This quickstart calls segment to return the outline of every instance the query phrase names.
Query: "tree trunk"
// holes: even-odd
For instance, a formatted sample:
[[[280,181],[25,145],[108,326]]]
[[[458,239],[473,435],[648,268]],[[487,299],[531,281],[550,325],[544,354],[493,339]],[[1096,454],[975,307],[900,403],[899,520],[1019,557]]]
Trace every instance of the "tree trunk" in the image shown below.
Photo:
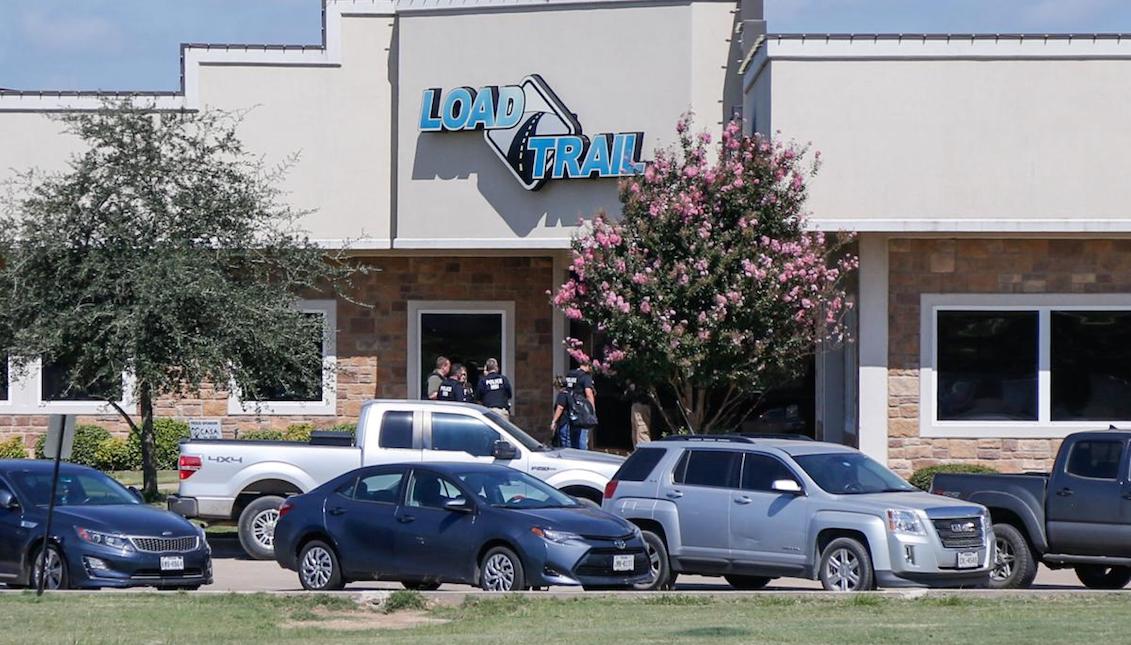
[[[158,496],[157,481],[156,454],[153,401],[150,386],[143,384],[138,388],[139,394],[139,400],[142,423],[140,429],[140,438],[143,478],[143,495],[147,501],[156,500]]]

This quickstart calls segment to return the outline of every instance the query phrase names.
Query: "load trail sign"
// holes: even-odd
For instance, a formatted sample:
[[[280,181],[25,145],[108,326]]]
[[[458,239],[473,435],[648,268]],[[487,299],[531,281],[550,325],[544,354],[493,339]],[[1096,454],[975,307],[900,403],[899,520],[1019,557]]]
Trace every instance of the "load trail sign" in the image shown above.
[[[452,132],[482,130],[487,143],[526,190],[538,190],[550,179],[605,178],[630,176],[642,172],[644,164],[640,159],[644,134],[638,131],[596,134],[591,137],[584,134],[576,114],[569,110],[540,75],[532,74],[524,79],[520,85],[488,86],[480,88],[458,87],[445,91],[441,88],[424,89],[418,128],[423,132]]]

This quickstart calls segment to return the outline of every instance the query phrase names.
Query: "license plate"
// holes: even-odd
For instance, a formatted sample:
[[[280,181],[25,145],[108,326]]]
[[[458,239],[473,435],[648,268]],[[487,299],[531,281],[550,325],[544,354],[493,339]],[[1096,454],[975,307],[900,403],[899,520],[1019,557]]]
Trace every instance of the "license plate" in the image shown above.
[[[634,556],[629,554],[630,555],[613,555],[613,571],[634,571]]]
[[[184,560],[182,556],[161,556],[160,561],[160,567],[162,571],[182,571],[184,568]]]
[[[957,555],[957,568],[976,568],[981,564],[979,554],[978,552],[959,552]]]

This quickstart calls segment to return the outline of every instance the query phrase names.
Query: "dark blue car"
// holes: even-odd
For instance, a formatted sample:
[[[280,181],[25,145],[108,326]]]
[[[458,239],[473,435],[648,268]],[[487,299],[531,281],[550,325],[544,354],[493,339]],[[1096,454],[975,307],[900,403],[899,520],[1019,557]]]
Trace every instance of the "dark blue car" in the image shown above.
[[[193,589],[212,582],[211,553],[202,530],[176,514],[143,504],[137,494],[97,470],[70,464],[61,464],[56,503],[47,555],[45,586],[50,589],[154,586],[175,589]],[[0,460],[0,581],[12,586],[29,586],[37,584],[41,550],[51,489],[53,465],[51,461]]]
[[[289,498],[281,508],[274,535],[276,560],[284,567],[298,572],[302,587],[312,590],[340,589],[351,580],[398,580],[411,589],[435,589],[442,583],[467,583],[493,591],[508,591],[555,585],[581,585],[587,588],[626,587],[649,578],[649,568],[640,531],[626,521],[568,496],[541,481],[511,468],[487,464],[433,463],[365,467],[343,475],[303,495]]]

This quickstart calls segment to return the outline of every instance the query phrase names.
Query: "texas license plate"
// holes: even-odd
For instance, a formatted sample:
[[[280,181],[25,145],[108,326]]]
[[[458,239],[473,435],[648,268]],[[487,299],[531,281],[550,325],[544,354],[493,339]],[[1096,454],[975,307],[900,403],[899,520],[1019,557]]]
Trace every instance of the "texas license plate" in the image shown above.
[[[978,552],[959,552],[957,555],[957,568],[977,568],[980,564],[980,558]]]
[[[634,571],[634,555],[613,555],[613,571]]]
[[[184,560],[182,556],[161,556],[160,561],[160,567],[162,571],[180,571],[184,570]]]

